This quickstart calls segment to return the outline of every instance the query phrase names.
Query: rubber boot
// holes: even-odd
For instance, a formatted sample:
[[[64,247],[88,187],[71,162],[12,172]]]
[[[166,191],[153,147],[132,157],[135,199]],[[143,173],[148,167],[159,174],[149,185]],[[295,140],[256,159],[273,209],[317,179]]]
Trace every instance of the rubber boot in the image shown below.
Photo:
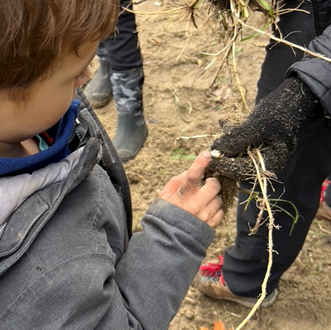
[[[135,116],[130,114],[126,114],[118,113],[117,131],[115,137],[113,141],[114,146],[122,162],[124,163],[132,159],[138,154],[144,143],[148,134],[147,127],[145,123],[144,116],[140,115]]]
[[[84,92],[92,107],[97,109],[98,108],[102,108],[110,102],[112,98],[112,86],[110,80],[110,65],[106,60],[99,59],[99,63],[100,65],[96,73],[92,79],[88,83],[84,88]]]
[[[138,154],[146,139],[148,134],[147,126],[144,119],[143,111],[142,92],[144,77],[142,67],[138,67],[126,71],[116,72],[112,71],[110,77],[114,99],[117,111],[117,128],[113,143],[122,162],[126,162],[134,158]]]

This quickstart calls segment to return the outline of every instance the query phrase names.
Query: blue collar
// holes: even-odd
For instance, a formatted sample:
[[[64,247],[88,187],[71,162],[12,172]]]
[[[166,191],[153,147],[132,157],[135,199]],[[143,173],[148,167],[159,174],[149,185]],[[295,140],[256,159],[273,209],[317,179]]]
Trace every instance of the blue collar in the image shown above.
[[[76,118],[79,110],[80,104],[79,100],[74,100],[65,114],[56,125],[46,132],[54,139],[54,144],[47,149],[34,155],[20,158],[0,158],[0,176],[25,173],[29,173],[46,166],[51,163],[55,163],[66,157],[71,151],[68,147],[69,141],[73,132]]]

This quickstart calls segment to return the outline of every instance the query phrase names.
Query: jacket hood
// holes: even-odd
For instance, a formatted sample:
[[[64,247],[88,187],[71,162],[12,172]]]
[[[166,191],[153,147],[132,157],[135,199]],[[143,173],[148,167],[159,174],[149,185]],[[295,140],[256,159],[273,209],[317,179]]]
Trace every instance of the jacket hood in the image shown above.
[[[1,203],[0,226],[0,238],[7,221],[11,215],[26,199],[37,191],[56,183],[60,182],[66,178],[68,174],[78,162],[84,148],[82,147],[57,163],[53,163],[41,169],[35,171],[30,174],[27,173],[11,177],[12,176],[0,178],[0,199]]]

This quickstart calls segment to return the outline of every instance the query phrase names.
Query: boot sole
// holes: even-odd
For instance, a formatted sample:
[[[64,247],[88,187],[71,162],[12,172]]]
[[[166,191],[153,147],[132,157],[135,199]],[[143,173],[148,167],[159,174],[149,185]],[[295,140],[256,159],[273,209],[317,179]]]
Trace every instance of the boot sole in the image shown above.
[[[229,301],[234,302],[243,306],[251,308],[256,305],[257,300],[258,299],[242,297],[234,298],[228,297],[224,297],[210,296],[211,298],[219,300]],[[260,307],[265,308],[269,307],[274,304],[275,301],[278,295],[278,291],[275,289],[268,297],[263,300],[260,306]]]
[[[91,100],[89,100],[90,105],[95,109],[99,109],[104,107],[108,104],[109,104],[112,99],[112,97],[109,98],[101,101]]]

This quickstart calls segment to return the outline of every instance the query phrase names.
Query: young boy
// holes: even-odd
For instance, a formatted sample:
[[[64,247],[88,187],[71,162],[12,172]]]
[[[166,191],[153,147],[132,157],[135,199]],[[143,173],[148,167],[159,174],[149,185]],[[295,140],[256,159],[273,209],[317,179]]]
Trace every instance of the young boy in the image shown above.
[[[201,153],[187,172],[171,179],[142,219],[144,230],[130,237],[131,208],[129,191],[124,171],[111,143],[83,95],[78,91],[80,101],[76,99],[76,89],[90,76],[88,65],[94,56],[99,41],[113,31],[118,11],[116,0],[2,0],[0,7],[0,193],[0,330],[91,329],[167,329],[182,301],[214,236],[214,229],[220,222],[223,214],[220,208],[221,202],[217,195],[220,187],[216,179],[210,179],[199,189],[199,181],[210,159],[209,153]]]

